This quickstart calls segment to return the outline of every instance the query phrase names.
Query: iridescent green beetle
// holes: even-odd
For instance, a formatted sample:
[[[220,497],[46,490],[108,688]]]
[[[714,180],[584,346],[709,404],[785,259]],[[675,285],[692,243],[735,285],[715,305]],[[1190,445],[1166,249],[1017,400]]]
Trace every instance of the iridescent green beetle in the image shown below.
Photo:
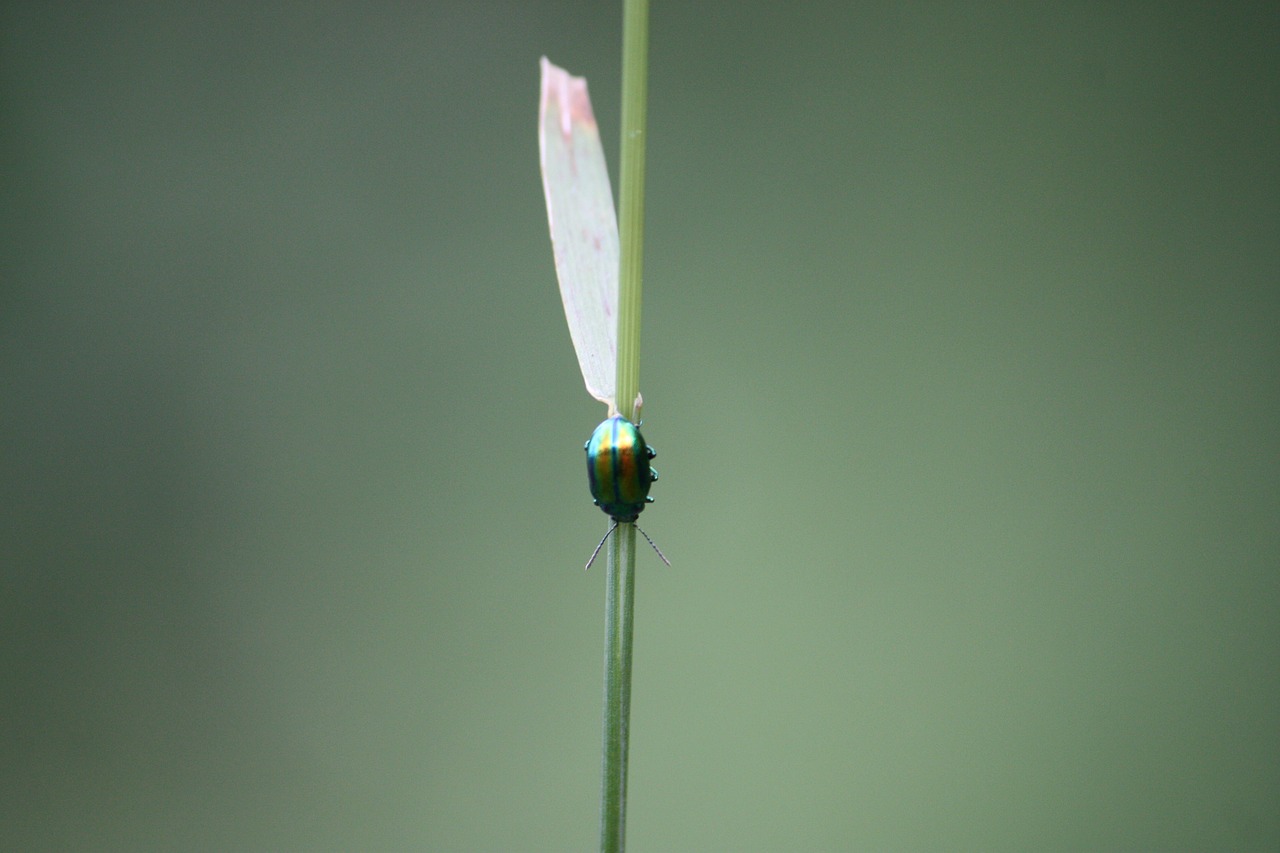
[[[590,490],[595,504],[617,522],[634,522],[647,504],[654,500],[648,496],[651,483],[658,479],[657,472],[650,467],[649,460],[657,455],[645,442],[638,428],[619,414],[601,423],[584,446]]]
[[[600,423],[584,446],[590,492],[594,501],[614,522],[587,563],[588,569],[606,540],[619,523],[635,522],[647,503],[654,501],[648,494],[651,484],[658,479],[658,472],[650,466],[649,460],[656,456],[656,451],[645,443],[639,428],[621,415],[615,415]],[[671,565],[650,538],[637,526],[641,533],[666,564]]]

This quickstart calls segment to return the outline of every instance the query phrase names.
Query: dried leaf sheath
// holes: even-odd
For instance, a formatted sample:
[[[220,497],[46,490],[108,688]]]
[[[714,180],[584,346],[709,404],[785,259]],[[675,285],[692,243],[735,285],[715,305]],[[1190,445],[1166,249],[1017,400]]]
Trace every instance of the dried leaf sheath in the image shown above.
[[[539,143],[543,183],[560,292],[573,343],[588,392],[615,413],[619,247],[617,222],[604,154],[584,78],[575,77],[542,58]]]

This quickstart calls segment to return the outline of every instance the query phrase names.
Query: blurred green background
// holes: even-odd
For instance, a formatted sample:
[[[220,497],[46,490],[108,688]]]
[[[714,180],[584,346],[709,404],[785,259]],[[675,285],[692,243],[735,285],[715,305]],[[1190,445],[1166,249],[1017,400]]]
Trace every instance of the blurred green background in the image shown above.
[[[676,566],[640,554],[628,836],[633,850],[1274,850],[1280,843],[1280,18],[1276,3],[723,3],[659,4],[653,9],[643,390],[647,430],[663,476],[644,524]],[[537,166],[538,56],[587,76],[616,174],[621,9],[615,3],[5,3],[0,34],[3,246],[0,252],[0,676],[3,680],[0,847],[7,850],[584,850],[596,844],[604,573],[580,568],[607,524],[588,499],[580,446],[605,412],[584,392],[558,300]]]

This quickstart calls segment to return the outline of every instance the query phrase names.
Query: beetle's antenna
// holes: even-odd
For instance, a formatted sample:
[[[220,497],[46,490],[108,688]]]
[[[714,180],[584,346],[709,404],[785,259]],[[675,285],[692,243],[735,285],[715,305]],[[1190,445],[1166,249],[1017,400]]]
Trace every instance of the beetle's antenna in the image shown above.
[[[598,544],[591,557],[584,568],[584,570],[589,569],[598,555],[608,537],[616,530],[619,522],[615,521]],[[636,528],[653,548],[662,561],[669,567],[672,566],[670,562],[649,536],[636,524]]]
[[[640,532],[653,548],[662,561],[669,567],[672,566],[670,562],[653,541],[643,530],[636,525],[636,529]]]
[[[583,570],[588,570],[596,558],[603,545],[608,538],[616,529],[619,524],[616,520],[603,537]]]

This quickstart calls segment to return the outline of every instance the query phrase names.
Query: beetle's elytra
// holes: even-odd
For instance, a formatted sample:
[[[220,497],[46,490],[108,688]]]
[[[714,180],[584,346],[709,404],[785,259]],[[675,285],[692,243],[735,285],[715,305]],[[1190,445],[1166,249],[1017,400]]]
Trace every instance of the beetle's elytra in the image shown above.
[[[658,479],[657,471],[652,469],[648,461],[657,455],[645,442],[637,426],[618,414],[600,423],[585,446],[589,487],[594,503],[617,522],[634,522],[649,501],[653,500],[648,494],[652,482]]]

